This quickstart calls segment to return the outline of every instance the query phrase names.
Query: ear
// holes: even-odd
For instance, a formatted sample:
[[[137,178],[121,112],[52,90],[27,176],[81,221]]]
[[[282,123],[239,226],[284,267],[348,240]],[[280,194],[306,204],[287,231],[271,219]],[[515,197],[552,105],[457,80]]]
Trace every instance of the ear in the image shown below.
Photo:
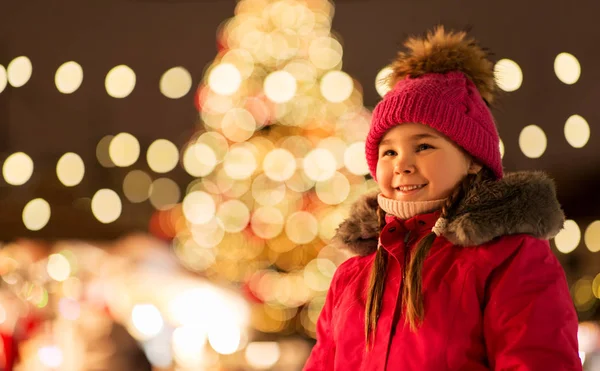
[[[468,174],[477,174],[482,170],[483,166],[483,165],[478,162],[474,160],[472,160],[468,170]]]

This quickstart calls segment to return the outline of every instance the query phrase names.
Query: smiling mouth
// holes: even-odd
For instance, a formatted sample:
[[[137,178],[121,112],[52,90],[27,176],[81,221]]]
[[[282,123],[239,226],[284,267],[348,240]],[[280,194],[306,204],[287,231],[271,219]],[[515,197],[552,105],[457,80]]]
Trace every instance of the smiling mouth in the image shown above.
[[[427,185],[425,184],[421,184],[423,185],[415,185],[405,186],[401,186],[394,188],[398,191],[403,192],[408,192],[415,191],[421,189]]]

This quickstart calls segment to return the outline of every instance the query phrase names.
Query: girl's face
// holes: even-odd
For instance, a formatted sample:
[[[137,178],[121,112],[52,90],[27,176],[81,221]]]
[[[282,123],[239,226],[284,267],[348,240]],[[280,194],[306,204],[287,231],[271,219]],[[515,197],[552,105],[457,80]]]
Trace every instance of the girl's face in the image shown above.
[[[385,134],[379,146],[379,158],[376,171],[377,181],[384,196],[388,198],[403,201],[429,201],[447,198],[468,173],[477,173],[482,167],[453,142],[445,137],[434,129],[418,123],[405,123],[394,127]]]

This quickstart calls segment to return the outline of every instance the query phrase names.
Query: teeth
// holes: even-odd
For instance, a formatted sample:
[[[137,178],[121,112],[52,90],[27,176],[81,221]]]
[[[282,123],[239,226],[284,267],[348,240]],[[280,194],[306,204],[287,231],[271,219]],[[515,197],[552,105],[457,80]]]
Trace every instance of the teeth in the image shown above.
[[[401,186],[397,188],[401,191],[408,191],[416,189],[421,188],[424,186],[422,185],[416,185],[412,186]]]

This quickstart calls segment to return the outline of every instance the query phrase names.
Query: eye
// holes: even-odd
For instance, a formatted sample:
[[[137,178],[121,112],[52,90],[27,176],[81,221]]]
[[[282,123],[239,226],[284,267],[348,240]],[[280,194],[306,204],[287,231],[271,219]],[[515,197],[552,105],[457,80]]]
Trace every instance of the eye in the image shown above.
[[[383,152],[383,156],[395,156],[396,154],[397,153],[393,150],[385,150],[387,151]]]
[[[429,149],[433,149],[434,147],[426,143],[422,143],[424,144],[419,144],[417,147],[417,152],[423,151]]]

